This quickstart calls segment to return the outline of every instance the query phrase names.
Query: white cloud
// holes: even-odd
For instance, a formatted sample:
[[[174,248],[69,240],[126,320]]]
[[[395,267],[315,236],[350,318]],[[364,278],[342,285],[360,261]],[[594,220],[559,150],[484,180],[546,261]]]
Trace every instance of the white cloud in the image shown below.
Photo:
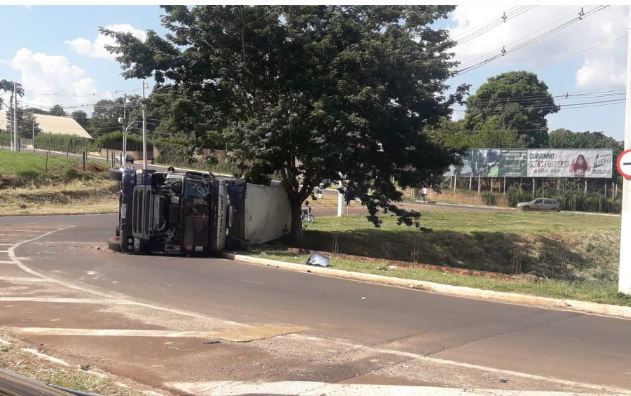
[[[587,58],[576,73],[576,83],[579,88],[605,87],[616,86],[621,86],[625,84],[626,73],[624,64],[617,63],[614,59]]]
[[[25,92],[24,102],[27,106],[34,105],[38,107],[49,108],[56,104],[70,106],[85,103],[88,96],[93,95],[96,91],[95,83],[85,70],[75,65],[71,64],[69,60],[63,56],[55,56],[32,51],[26,47],[17,51],[10,64],[12,68],[21,74],[19,81],[23,84]],[[82,109],[88,113],[92,109]]]
[[[510,65],[516,69],[530,69],[584,50],[589,50],[563,60],[582,60],[582,66],[571,72],[576,74],[576,86],[583,88],[590,88],[624,83],[626,59],[626,39],[620,37],[627,33],[627,6],[611,6],[584,19],[538,42],[511,53],[510,50],[525,39],[547,31],[577,16],[581,6],[543,6],[535,8],[513,19],[509,18],[506,22],[470,41],[458,46],[454,50],[457,60],[461,61],[461,67],[465,67],[500,53],[503,46],[510,52],[505,56],[492,62],[496,65]],[[458,38],[483,26],[494,18],[515,9],[513,5],[501,6],[469,3],[458,6],[450,17],[455,24],[451,30],[451,38]],[[596,5],[584,6],[585,13],[592,10]]]
[[[99,33],[93,42],[87,39],[80,37],[71,40],[67,40],[66,43],[72,49],[79,54],[88,56],[93,58],[114,59],[114,55],[106,50],[105,46],[112,46],[116,44],[115,40],[111,37]],[[130,33],[135,37],[143,41],[146,40],[146,32],[135,28],[129,24],[116,24],[112,25],[107,25],[103,28],[116,32],[121,32]]]

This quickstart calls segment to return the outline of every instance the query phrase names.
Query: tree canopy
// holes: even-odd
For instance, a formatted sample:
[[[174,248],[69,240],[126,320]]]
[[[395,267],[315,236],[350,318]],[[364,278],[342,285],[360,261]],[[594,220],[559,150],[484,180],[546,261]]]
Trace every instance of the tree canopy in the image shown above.
[[[163,97],[170,98],[171,122],[179,128],[194,131],[198,138],[219,140],[247,178],[257,182],[268,181],[271,174],[278,174],[292,204],[293,233],[301,233],[300,206],[322,180],[345,179],[348,199],[359,198],[368,208],[370,220],[379,225],[378,211],[393,212],[406,224],[412,225],[420,214],[397,208],[393,201],[401,200],[402,194],[397,187],[439,186],[443,171],[456,160],[455,152],[436,143],[422,130],[450,114],[450,105],[462,96],[462,89],[448,96],[446,82],[455,66],[450,49],[454,44],[446,31],[433,27],[434,21],[446,17],[454,6],[418,6],[165,6],[162,23],[171,32],[163,38],[150,30],[144,43],[130,34],[102,30],[116,39],[118,45],[110,48],[121,64],[125,78],[154,78]]]
[[[50,115],[57,116],[66,116],[67,114],[64,109],[62,105],[57,104],[50,108],[49,113]]]
[[[475,131],[491,130],[498,134],[512,135],[517,134],[520,142],[514,142],[514,145],[533,147],[545,147],[547,143],[547,123],[546,116],[557,112],[560,108],[555,104],[546,84],[538,79],[536,74],[524,71],[513,71],[492,77],[479,87],[475,94],[468,97],[464,124],[466,128]]]

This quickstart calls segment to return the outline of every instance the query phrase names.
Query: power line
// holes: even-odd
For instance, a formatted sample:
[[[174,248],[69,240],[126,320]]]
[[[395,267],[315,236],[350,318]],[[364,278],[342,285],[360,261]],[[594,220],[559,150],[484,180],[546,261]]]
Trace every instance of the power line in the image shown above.
[[[510,19],[513,19],[537,7],[535,6],[520,6],[502,14],[502,15],[492,19],[491,21],[477,29],[465,34],[458,37],[453,40],[457,42],[456,47],[460,45],[464,44],[478,37],[499,26],[503,24]]]
[[[627,33],[616,37],[612,39],[602,42],[581,50],[574,52],[553,60],[538,65],[530,68],[531,70],[535,70],[561,61],[575,56],[591,50],[605,45],[627,37]]]
[[[609,6],[598,6],[584,13],[583,8],[582,8],[577,16],[558,25],[553,28],[546,31],[527,38],[520,41],[519,42],[515,41],[507,46],[506,45],[501,48],[498,53],[478,62],[465,67],[457,71],[454,76],[460,75],[476,69],[485,65],[510,53],[512,53],[531,45],[541,41],[550,36],[590,16],[607,8]],[[510,46],[514,43],[517,43],[512,47]]]

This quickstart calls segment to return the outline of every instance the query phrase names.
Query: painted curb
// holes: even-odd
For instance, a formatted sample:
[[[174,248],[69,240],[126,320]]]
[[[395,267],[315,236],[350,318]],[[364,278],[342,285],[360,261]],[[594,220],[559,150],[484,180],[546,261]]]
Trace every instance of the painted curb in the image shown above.
[[[583,301],[535,296],[455,286],[430,282],[377,275],[304,265],[224,252],[222,256],[228,259],[246,263],[300,272],[316,274],[338,278],[360,281],[377,284],[414,289],[451,296],[494,302],[514,304],[538,308],[560,310],[615,317],[620,318],[631,319],[631,307],[596,303]]]

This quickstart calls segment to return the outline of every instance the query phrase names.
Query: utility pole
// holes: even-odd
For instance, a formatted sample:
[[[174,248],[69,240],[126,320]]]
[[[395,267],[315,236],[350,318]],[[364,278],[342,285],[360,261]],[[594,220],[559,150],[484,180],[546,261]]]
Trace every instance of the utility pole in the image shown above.
[[[623,177],[622,198],[621,225],[620,252],[619,273],[619,278],[618,291],[631,296],[631,246],[628,242],[631,237],[631,181]],[[626,80],[625,120],[624,139],[624,148],[627,149],[631,148],[631,47],[631,34],[628,38]],[[631,27],[631,7],[629,13],[629,27]]]
[[[31,113],[32,123],[32,141],[33,151],[35,151],[35,124],[34,115],[35,114]]]
[[[127,128],[126,128],[123,135],[123,161],[121,161],[121,166],[124,167],[126,166],[127,152]],[[124,95],[124,106],[123,125],[127,125],[126,116],[126,92]]]
[[[13,129],[13,148],[15,152],[19,151],[18,146],[18,130],[17,109],[17,84],[14,80],[14,90],[13,94],[14,102]]]
[[[142,108],[142,128],[143,150],[143,170],[146,169],[147,165],[147,156],[146,133],[146,114],[145,109],[146,111],[145,96],[145,82],[143,79],[143,85],[142,89],[143,93]]]

